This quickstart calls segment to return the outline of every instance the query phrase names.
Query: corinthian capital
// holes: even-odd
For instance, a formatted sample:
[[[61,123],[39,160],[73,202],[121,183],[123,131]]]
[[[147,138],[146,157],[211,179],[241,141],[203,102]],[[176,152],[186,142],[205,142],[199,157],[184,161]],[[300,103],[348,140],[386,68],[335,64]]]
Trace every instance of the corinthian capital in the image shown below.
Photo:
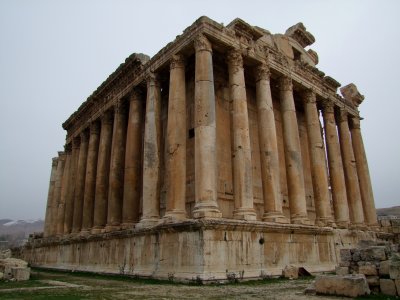
[[[352,116],[351,118],[352,128],[355,129],[360,129],[360,118],[356,116]]]
[[[306,90],[303,94],[303,99],[304,103],[316,103],[316,95],[314,90],[310,89],[308,90]]]
[[[185,60],[183,55],[179,54],[175,54],[174,56],[173,54],[170,63],[170,69],[179,68],[184,68],[185,66]]]
[[[266,63],[262,63],[262,64],[257,66],[255,70],[255,75],[256,81],[265,80],[269,81],[270,79],[270,71],[269,67]]]
[[[328,99],[324,99],[322,102],[323,112],[326,113],[334,113],[334,103]]]
[[[292,91],[293,89],[292,79],[290,77],[286,76],[282,76],[280,79],[280,90],[283,91]]]
[[[194,41],[194,47],[196,52],[199,51],[208,51],[212,52],[212,46],[209,40],[202,34],[201,34],[197,36]]]
[[[236,49],[233,49],[228,52],[227,59],[228,64],[235,66],[243,67],[243,59],[242,55],[240,51]]]

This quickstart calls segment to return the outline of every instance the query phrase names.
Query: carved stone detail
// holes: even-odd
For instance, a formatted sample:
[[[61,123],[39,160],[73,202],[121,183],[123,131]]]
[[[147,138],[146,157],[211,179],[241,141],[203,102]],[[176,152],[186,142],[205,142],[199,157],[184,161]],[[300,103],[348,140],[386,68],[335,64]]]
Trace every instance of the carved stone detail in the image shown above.
[[[183,55],[179,54],[173,54],[171,60],[170,65],[170,69],[179,68],[184,68],[185,66],[185,59]]]
[[[280,90],[283,91],[292,91],[293,87],[292,80],[291,78],[286,76],[282,76],[280,79]]]
[[[233,49],[229,51],[227,55],[227,62],[232,65],[235,66],[242,67],[243,65],[243,58],[241,52],[237,49]]]
[[[199,51],[208,51],[212,52],[212,46],[209,40],[202,34],[201,34],[195,38],[194,43],[194,47],[196,52]]]
[[[259,65],[255,68],[255,74],[256,82],[260,81],[261,80],[270,80],[270,76],[271,74],[269,66],[265,63],[263,63]]]

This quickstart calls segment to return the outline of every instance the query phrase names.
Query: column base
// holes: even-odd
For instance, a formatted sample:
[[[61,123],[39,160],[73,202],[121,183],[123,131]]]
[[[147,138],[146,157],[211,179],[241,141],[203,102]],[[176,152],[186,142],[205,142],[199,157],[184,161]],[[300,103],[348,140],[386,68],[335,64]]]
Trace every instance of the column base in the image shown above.
[[[307,216],[300,216],[296,215],[298,216],[291,216],[291,220],[290,220],[292,224],[307,225],[312,225],[311,221],[309,220]]]
[[[121,228],[121,224],[107,224],[105,227],[104,232],[108,232],[120,230]]]
[[[221,218],[222,214],[218,208],[215,204],[213,200],[208,202],[197,203],[193,211],[193,218],[197,219],[202,218]]]
[[[336,224],[338,228],[345,229],[349,228],[349,223],[350,225],[349,221],[342,221],[336,220]]]
[[[82,229],[80,233],[81,236],[86,237],[90,235],[91,234],[91,230],[89,229]]]
[[[137,223],[138,222],[126,222],[122,223],[120,227],[122,228],[120,229],[131,229],[135,228],[135,227]]]
[[[267,222],[271,222],[275,223],[286,224],[290,223],[289,219],[284,216],[281,212],[265,212],[262,217],[262,221]]]
[[[150,227],[152,227],[158,224],[160,220],[160,218],[158,217],[150,217],[146,218],[142,218],[139,223],[136,224],[135,228],[140,229]]]
[[[182,221],[186,219],[187,219],[186,212],[187,211],[175,209],[174,210],[168,211],[165,214],[162,219],[162,222],[167,222]]]
[[[358,230],[366,230],[367,228],[367,226],[365,224],[361,223],[352,223],[349,225],[349,229]]]
[[[91,234],[99,234],[104,232],[104,227],[102,226],[97,226],[91,229]]]
[[[323,227],[329,227],[336,228],[337,226],[335,222],[332,219],[328,218],[316,218],[315,223],[316,226]]]
[[[254,209],[252,208],[237,208],[239,209],[235,209],[233,213],[233,217],[236,219],[243,220],[256,220],[257,218],[257,216]]]

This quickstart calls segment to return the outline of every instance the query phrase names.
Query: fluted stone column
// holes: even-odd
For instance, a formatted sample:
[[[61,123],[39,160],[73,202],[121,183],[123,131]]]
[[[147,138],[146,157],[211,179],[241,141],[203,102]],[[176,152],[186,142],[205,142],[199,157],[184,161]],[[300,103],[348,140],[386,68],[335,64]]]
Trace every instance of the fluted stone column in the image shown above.
[[[339,134],[339,139],[340,143],[345,174],[346,185],[347,191],[347,196],[349,204],[349,210],[350,214],[351,222],[354,226],[364,226],[364,217],[360,189],[357,172],[354,154],[352,144],[348,122],[348,114],[345,109],[341,109],[339,117],[339,124],[338,128]]]
[[[122,217],[123,187],[124,181],[124,163],[125,157],[126,135],[126,114],[124,104],[120,100],[114,109],[114,123],[112,143],[109,187],[108,210],[106,231],[121,229]]]
[[[182,55],[173,55],[170,65],[170,78],[169,95],[168,110],[167,141],[166,174],[167,184],[166,211],[164,218],[171,220],[181,220],[186,218],[185,200],[186,182],[186,140],[187,136],[186,121],[186,99],[185,76],[185,63]]]
[[[338,137],[333,103],[327,100],[323,102],[323,115],[325,135],[327,147],[327,152],[331,190],[334,211],[335,221],[338,227],[344,228],[348,227],[350,221],[349,210],[347,199],[346,188],[342,159]]]
[[[75,188],[76,181],[77,169],[79,153],[80,141],[79,137],[75,137],[72,141],[72,149],[70,166],[69,177],[69,185],[66,192],[66,196],[64,226],[64,234],[69,234],[72,230],[73,219],[74,209],[74,202],[75,194],[76,186]]]
[[[216,150],[216,115],[213,68],[211,44],[205,36],[201,35],[196,38],[194,43],[195,51],[195,111],[194,115],[195,121],[194,129],[195,133],[195,206],[193,212],[193,218],[221,217],[222,215],[218,208],[217,201],[217,173]]]
[[[78,163],[77,166],[77,172],[75,184],[75,188],[74,209],[73,218],[72,233],[80,233],[82,226],[82,213],[84,196],[85,180],[87,160],[88,150],[88,133],[85,131],[80,134],[81,143],[80,143]]]
[[[111,152],[112,132],[113,117],[110,111],[106,111],[101,118],[101,126],[98,157],[96,180],[95,194],[94,215],[92,233],[100,233],[103,229],[107,221],[107,212],[108,192],[110,161]]]
[[[64,152],[58,152],[58,156],[56,174],[54,189],[52,200],[52,203],[50,213],[50,222],[48,230],[49,236],[55,236],[57,233],[57,222],[58,206],[60,202],[61,196],[62,179],[64,170],[65,162],[65,156]]]
[[[95,189],[97,168],[99,145],[99,140],[100,128],[99,123],[95,121],[90,126],[90,132],[88,150],[86,169],[85,183],[84,194],[83,206],[82,219],[82,233],[89,233],[93,225],[94,208],[95,194]]]
[[[70,145],[66,145],[65,148],[65,162],[62,180],[61,192],[60,201],[58,208],[57,217],[57,235],[61,237],[64,233],[64,227],[65,215],[67,196],[70,183],[70,174],[69,176],[71,161],[71,150]]]
[[[139,92],[134,90],[130,95],[129,116],[127,130],[125,160],[124,186],[123,203],[123,226],[128,228],[139,221],[139,214],[140,206],[142,163],[141,165],[142,151],[142,133],[143,111],[142,96]]]
[[[351,135],[357,170],[363,207],[364,215],[367,225],[372,226],[377,226],[378,224],[376,211],[375,207],[373,194],[372,187],[368,165],[364,146],[360,128],[360,121],[359,117],[356,117],[352,117]]]
[[[283,223],[287,223],[290,221],[283,215],[282,206],[282,200],[280,182],[280,176],[278,148],[275,121],[270,83],[270,72],[269,68],[265,63],[256,68],[255,77],[256,75],[256,94],[258,121],[258,130],[260,150],[261,171],[263,190],[264,208],[263,221]]]
[[[145,121],[144,144],[143,167],[143,197],[142,216],[139,227],[151,226],[158,223],[160,215],[159,211],[160,185],[161,145],[161,118],[160,114],[161,108],[161,93],[159,81],[154,74],[150,74],[147,80],[147,89],[146,112]]]
[[[58,157],[54,157],[53,159],[52,157],[52,164],[50,178],[48,194],[47,200],[45,217],[44,228],[43,236],[46,237],[49,235],[49,229],[51,221],[52,215],[51,217],[52,206],[52,202],[54,191],[56,179],[56,175],[57,167]]]
[[[327,167],[325,154],[324,143],[321,133],[321,130],[318,111],[316,101],[316,94],[312,91],[307,91],[304,95],[304,104],[310,154],[313,188],[315,201],[316,217],[316,225],[321,226],[334,225],[333,222],[332,213],[330,203],[330,198]]]
[[[246,92],[244,75],[243,60],[241,53],[237,50],[230,50],[227,57],[229,78],[230,96],[233,108],[232,122],[233,140],[233,168],[234,190],[234,198],[235,208],[233,214],[234,218],[249,220],[256,220],[256,215],[253,204],[253,192],[252,169],[250,139]]]
[[[289,194],[289,200],[291,219],[291,223],[302,224],[309,224],[307,213],[303,169],[299,133],[294,100],[292,82],[291,78],[287,77],[281,77],[280,82],[280,93],[281,109],[283,125],[283,136],[286,162],[287,182]]]

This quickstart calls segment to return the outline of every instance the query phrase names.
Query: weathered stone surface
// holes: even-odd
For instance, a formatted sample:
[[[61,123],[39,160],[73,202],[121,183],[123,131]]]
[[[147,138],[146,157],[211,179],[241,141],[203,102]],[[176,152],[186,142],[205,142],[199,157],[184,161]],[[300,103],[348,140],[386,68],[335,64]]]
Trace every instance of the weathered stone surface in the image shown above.
[[[385,260],[387,261],[381,261],[380,263],[379,270],[379,274],[380,276],[384,276],[389,275],[390,260]]]
[[[396,294],[396,287],[394,281],[395,280],[389,279],[380,279],[380,286],[381,292],[382,294],[395,296]]]
[[[369,276],[365,277],[367,278],[368,285],[371,287],[374,286],[378,286],[378,288],[380,284],[380,280],[379,276]]]
[[[288,265],[283,269],[282,274],[284,278],[295,279],[299,278],[298,277],[299,268],[295,266],[291,265]]]
[[[354,297],[365,295],[368,295],[370,292],[366,278],[364,275],[348,275],[344,276],[332,275],[317,275],[315,282],[315,286],[317,294],[324,294],[341,296]]]
[[[375,265],[369,264],[370,265],[359,266],[358,272],[367,276],[376,276],[378,274]]]
[[[5,249],[7,250],[2,250],[0,253],[0,259],[12,258],[11,257],[12,254],[10,249]]]
[[[351,249],[340,249],[340,257],[342,262],[347,262],[352,260],[352,258]]]
[[[395,284],[398,297],[399,295],[400,297],[400,279],[396,279],[394,280]]]
[[[349,267],[343,267],[339,266],[335,268],[335,271],[336,275],[348,275],[349,273]]]
[[[360,249],[361,259],[365,261],[376,261],[374,260],[382,261],[386,260],[385,246],[372,246],[364,249]]]
[[[22,281],[29,280],[30,276],[30,268],[24,267],[12,267],[11,270],[12,278],[13,278],[17,281]]]
[[[1,271],[4,275],[5,280],[6,279],[10,279],[14,278],[13,269],[14,268],[22,269],[26,269],[28,264],[26,261],[20,259],[12,258],[8,258],[4,259],[0,259],[0,273]]]
[[[400,261],[392,261],[390,262],[389,271],[389,275],[391,279],[400,279]]]

